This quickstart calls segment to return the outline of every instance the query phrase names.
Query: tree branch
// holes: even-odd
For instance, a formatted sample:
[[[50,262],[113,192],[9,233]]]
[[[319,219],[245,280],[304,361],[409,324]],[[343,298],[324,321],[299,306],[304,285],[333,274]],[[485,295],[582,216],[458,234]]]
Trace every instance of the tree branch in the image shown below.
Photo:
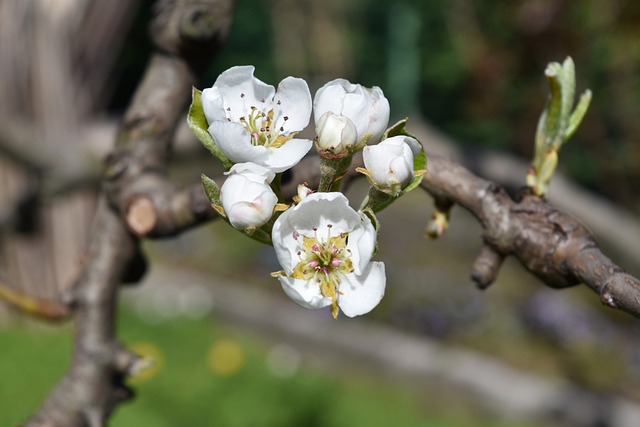
[[[620,309],[640,318],[640,281],[628,274],[604,255],[585,226],[571,216],[554,208],[541,198],[525,194],[520,202],[513,201],[504,190],[492,182],[481,179],[458,164],[438,156],[430,156],[428,165],[429,171],[423,178],[422,187],[436,197],[448,198],[471,212],[479,221],[485,230],[484,238],[486,246],[475,265],[472,277],[481,288],[487,287],[494,278],[503,257],[513,255],[530,271],[550,287],[561,288],[583,283],[599,294],[603,304]]]

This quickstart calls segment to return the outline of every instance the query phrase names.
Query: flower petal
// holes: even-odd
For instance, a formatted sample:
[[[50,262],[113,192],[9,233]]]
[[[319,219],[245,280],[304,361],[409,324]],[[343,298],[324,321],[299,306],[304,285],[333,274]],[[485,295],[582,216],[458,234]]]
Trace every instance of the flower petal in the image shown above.
[[[254,72],[255,68],[252,66],[235,66],[225,71],[219,76],[214,84],[223,100],[226,113],[228,118],[235,122],[239,121],[239,118],[248,114],[251,110],[251,106],[258,106],[259,103],[269,101],[273,99],[275,92],[274,87],[265,83],[254,77]]]
[[[278,278],[285,293],[295,302],[304,308],[313,309],[323,308],[331,304],[331,298],[325,297],[321,294],[320,289],[317,283],[283,276],[279,276]]]
[[[374,143],[378,141],[386,129],[388,124],[390,113],[390,107],[388,101],[379,87],[375,86],[369,90],[373,99],[370,115],[369,130],[371,136],[368,143]]]
[[[357,140],[359,141],[366,136],[369,125],[370,118],[371,100],[361,93],[355,92],[357,93],[347,93],[344,97],[344,102],[341,114],[350,118],[353,122],[357,131]]]
[[[291,168],[297,164],[309,151],[312,147],[312,141],[304,139],[295,139],[295,138],[288,141],[283,145],[277,148],[271,148],[267,149],[268,155],[263,164],[264,166],[273,170],[274,172],[279,173]],[[254,147],[257,148],[264,148],[262,147]]]
[[[353,85],[344,79],[336,79],[327,83],[316,92],[313,103],[314,115],[315,123],[317,124],[321,116],[330,111],[336,114],[342,114],[342,108],[344,97],[348,89],[356,85]]]
[[[355,274],[362,274],[362,273],[369,263],[374,252],[377,238],[377,234],[371,221],[365,214],[359,213],[361,223],[350,232],[347,248],[351,250],[351,259]]]
[[[208,124],[210,124],[215,121],[227,120],[227,114],[225,111],[224,101],[217,87],[203,89],[201,97],[202,107]]]
[[[384,295],[386,284],[386,280],[384,263],[380,262],[371,262],[362,275],[359,276],[352,274],[344,276],[339,287],[340,294],[338,300],[338,304],[343,313],[348,317],[352,317],[364,314],[369,312],[378,305]]]
[[[216,121],[211,123],[208,130],[215,142],[223,153],[232,161],[236,163],[252,162],[264,166],[268,156],[268,150],[262,146],[253,146],[250,142],[250,135],[243,125],[239,123],[223,121]]]
[[[309,123],[312,107],[311,95],[306,81],[300,78],[287,77],[279,83],[277,91],[273,100],[273,104],[276,129],[284,128],[283,134],[286,134],[303,130]]]
[[[255,163],[248,162],[246,163],[237,163],[232,166],[229,171],[223,173],[226,175],[232,175],[237,174],[242,175],[255,182],[261,182],[267,184],[271,183],[275,177],[275,171]]]

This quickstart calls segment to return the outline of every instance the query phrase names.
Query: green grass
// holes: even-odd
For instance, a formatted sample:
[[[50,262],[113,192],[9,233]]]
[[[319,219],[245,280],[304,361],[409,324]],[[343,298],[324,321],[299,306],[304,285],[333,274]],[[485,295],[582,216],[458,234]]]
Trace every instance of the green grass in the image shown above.
[[[345,378],[305,368],[303,359],[301,370],[289,377],[275,376],[264,361],[270,348],[266,343],[223,326],[211,319],[177,319],[152,326],[145,323],[126,309],[120,317],[119,333],[128,345],[153,349],[160,355],[155,374],[148,378],[133,379],[137,395],[134,400],[118,408],[108,425],[118,427],[178,427],[182,426],[265,427],[280,427],[415,426],[447,427],[462,426],[499,426],[487,420],[455,417],[445,408],[424,408],[424,395],[420,400],[407,389],[373,379],[356,376]],[[33,412],[65,370],[71,346],[71,330],[68,325],[50,329],[16,326],[0,330],[0,379],[0,426],[15,426]],[[231,346],[240,357],[225,375],[215,373],[209,363],[211,347],[222,342]]]

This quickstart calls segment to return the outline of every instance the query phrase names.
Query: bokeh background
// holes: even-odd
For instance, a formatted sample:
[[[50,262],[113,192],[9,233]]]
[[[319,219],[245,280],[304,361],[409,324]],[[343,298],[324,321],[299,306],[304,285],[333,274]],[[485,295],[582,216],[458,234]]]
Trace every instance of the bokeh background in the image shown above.
[[[467,276],[481,243],[481,229],[467,213],[455,207],[449,232],[436,242],[421,237],[431,211],[431,200],[418,189],[382,213],[379,258],[388,266],[388,291],[380,307],[364,319],[330,321],[328,313],[303,311],[288,300],[267,273],[279,269],[272,252],[218,222],[169,240],[144,243],[153,267],[143,285],[124,290],[119,333],[131,347],[158,360],[152,369],[132,381],[140,393],[134,402],[118,409],[111,426],[137,426],[524,426],[533,425],[631,426],[639,424],[640,351],[638,321],[600,306],[596,295],[581,287],[560,291],[548,290],[514,262],[506,262],[496,283],[484,293],[475,289]],[[238,0],[227,43],[200,86],[211,86],[218,74],[232,65],[255,64],[257,77],[272,84],[289,75],[307,78],[312,91],[336,76],[383,89],[391,104],[393,119],[410,116],[410,128],[430,150],[453,156],[480,174],[497,180],[512,190],[523,184],[538,117],[546,102],[547,88],[543,73],[547,63],[572,56],[576,64],[579,92],[589,87],[595,95],[582,127],[560,153],[561,176],[552,183],[552,200],[582,219],[623,267],[639,275],[640,205],[637,195],[640,178],[640,3],[620,0],[551,1],[425,0],[382,1]],[[47,298],[61,296],[77,274],[88,237],[103,157],[113,143],[118,121],[133,94],[151,52],[147,26],[152,14],[151,1],[0,0],[0,276],[3,286]],[[0,425],[15,425],[32,412],[66,368],[71,344],[70,324],[51,325],[22,316],[0,302]],[[178,128],[173,177],[184,184],[198,180],[202,171],[214,176],[220,170],[183,127]],[[362,182],[347,193],[357,204],[366,190]]]

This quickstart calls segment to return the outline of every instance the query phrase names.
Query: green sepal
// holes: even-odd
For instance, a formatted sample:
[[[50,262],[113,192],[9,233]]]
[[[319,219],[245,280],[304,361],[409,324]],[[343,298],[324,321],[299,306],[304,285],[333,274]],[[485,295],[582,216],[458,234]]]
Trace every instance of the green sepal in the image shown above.
[[[192,102],[189,108],[187,120],[189,127],[198,139],[222,164],[225,169],[230,169],[234,163],[221,151],[208,131],[209,125],[205,116],[201,100],[202,92],[194,87],[192,88]]]
[[[254,240],[267,245],[272,246],[273,244],[271,238],[270,232],[264,229],[264,226],[259,228],[255,229],[240,230],[247,236]]]
[[[220,198],[220,190],[218,186],[215,181],[204,174],[201,174],[201,180],[203,184],[207,197],[212,205],[220,207],[222,206]]]
[[[379,212],[390,205],[401,196],[405,192],[402,192],[397,195],[392,195],[381,190],[373,186],[370,186],[368,194],[362,203],[361,208],[363,212],[370,210],[374,213]]]
[[[405,128],[407,123],[409,119],[405,117],[405,118],[400,120],[393,125],[386,129],[381,138],[381,140],[396,136],[403,135],[412,137],[417,140],[414,136],[406,132]]]

